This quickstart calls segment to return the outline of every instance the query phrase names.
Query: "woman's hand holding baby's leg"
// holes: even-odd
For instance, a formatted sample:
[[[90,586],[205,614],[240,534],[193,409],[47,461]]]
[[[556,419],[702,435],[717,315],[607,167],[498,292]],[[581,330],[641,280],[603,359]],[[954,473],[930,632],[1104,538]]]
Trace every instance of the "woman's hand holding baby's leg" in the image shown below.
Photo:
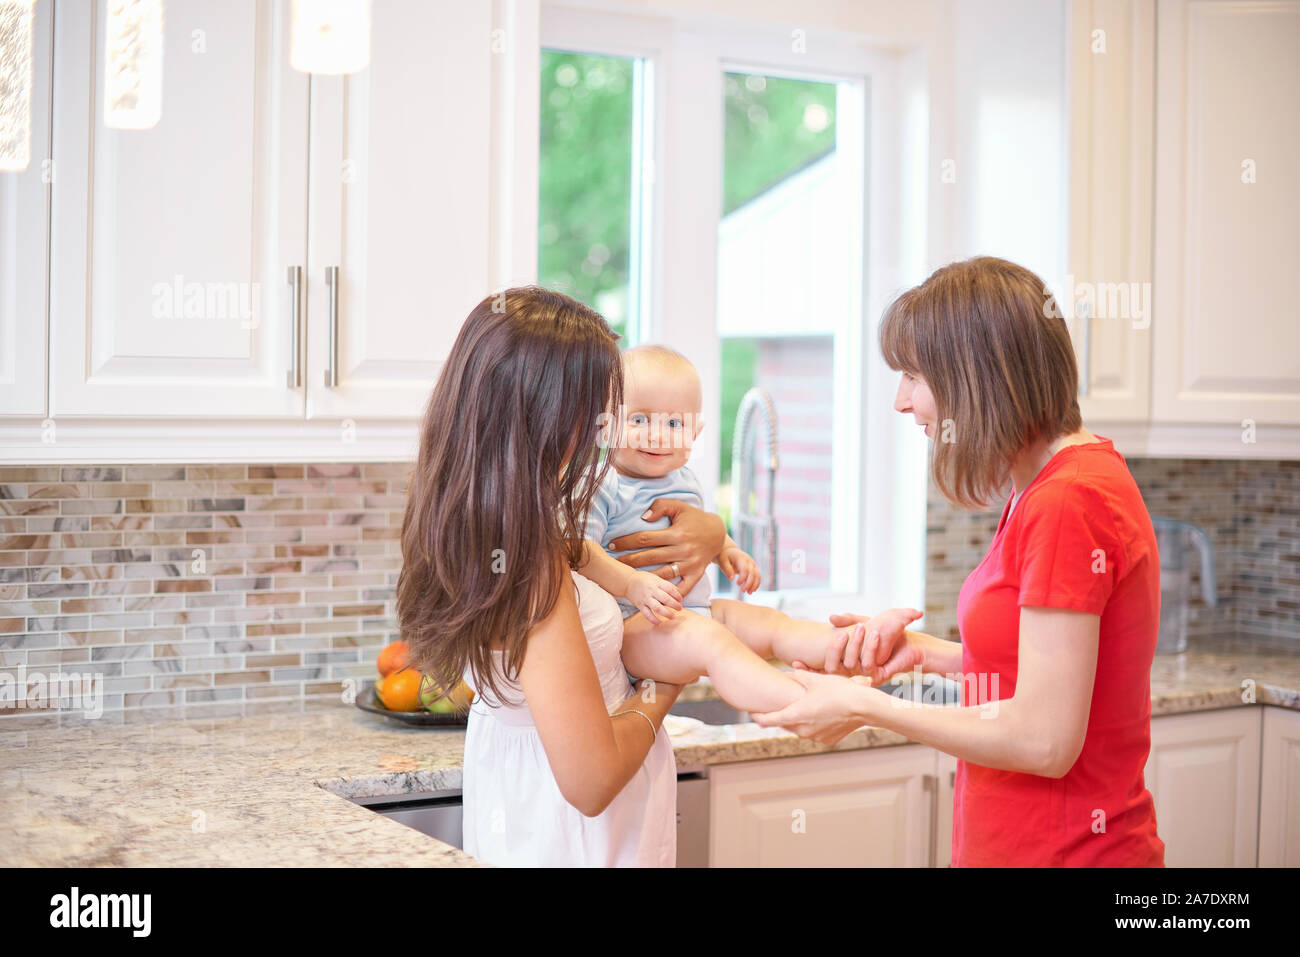
[[[898,672],[922,667],[925,658],[922,648],[910,640],[907,626],[923,616],[923,611],[912,608],[894,608],[880,613],[868,619],[862,616],[831,615],[831,623],[848,625],[850,621],[855,622],[853,636],[844,652],[843,665],[853,672],[868,676],[874,684],[881,684]]]
[[[624,620],[623,662],[632,674],[679,683],[689,683],[707,673],[723,699],[739,710],[761,712],[782,708],[802,696],[804,687],[767,663],[721,623],[689,611],[683,611],[670,621],[654,625],[638,613]]]

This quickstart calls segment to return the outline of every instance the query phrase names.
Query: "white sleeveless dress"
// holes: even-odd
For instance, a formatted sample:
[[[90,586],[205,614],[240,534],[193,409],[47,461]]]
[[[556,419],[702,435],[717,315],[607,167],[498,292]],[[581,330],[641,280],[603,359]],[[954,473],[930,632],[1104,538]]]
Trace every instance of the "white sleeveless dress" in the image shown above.
[[[670,739],[663,727],[640,769],[601,815],[588,818],[566,801],[560,791],[519,685],[502,681],[508,701],[503,705],[478,694],[469,711],[463,767],[463,848],[470,855],[496,866],[562,866],[585,867],[648,866],[674,867],[676,860],[676,767]],[[573,571],[581,620],[597,671],[607,712],[612,713],[633,691],[621,660],[623,621],[617,600],[591,581]],[[619,719],[644,726],[643,719],[635,717]],[[474,687],[473,675],[467,672],[464,679]],[[494,654],[499,669],[500,652]]]

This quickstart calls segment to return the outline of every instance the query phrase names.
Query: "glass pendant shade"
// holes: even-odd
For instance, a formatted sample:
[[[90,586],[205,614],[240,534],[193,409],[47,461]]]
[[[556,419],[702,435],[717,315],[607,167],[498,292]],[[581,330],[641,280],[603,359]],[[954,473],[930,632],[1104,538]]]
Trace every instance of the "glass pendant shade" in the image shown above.
[[[159,123],[161,112],[163,41],[163,0],[108,0],[105,44],[104,117],[107,127],[122,129],[148,129]]]
[[[23,171],[29,165],[30,157],[33,33],[33,0],[0,0],[0,171]]]
[[[370,61],[371,0],[294,0],[292,13],[290,65],[301,72],[338,75],[354,73],[365,68]]]

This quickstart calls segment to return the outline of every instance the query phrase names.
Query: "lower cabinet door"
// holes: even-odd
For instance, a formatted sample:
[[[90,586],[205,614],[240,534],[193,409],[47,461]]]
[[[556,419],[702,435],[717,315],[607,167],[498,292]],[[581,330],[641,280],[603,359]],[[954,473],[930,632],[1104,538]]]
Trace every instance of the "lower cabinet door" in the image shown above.
[[[1264,867],[1300,867],[1300,712],[1272,706],[1264,706],[1259,835],[1259,866]]]
[[[917,744],[711,766],[710,866],[793,867],[929,866],[934,845],[935,806],[937,801],[935,750]]]
[[[1166,846],[1166,867],[1255,867],[1259,818],[1261,709],[1257,707],[1245,707],[1152,718],[1151,724],[1151,749],[1145,769],[1145,781],[1155,801],[1158,834]]]

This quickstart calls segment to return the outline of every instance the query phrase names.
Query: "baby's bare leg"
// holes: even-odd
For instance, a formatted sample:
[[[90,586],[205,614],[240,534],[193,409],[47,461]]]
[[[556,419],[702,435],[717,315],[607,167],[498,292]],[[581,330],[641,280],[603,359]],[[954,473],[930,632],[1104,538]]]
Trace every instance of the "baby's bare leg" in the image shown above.
[[[709,675],[722,698],[738,710],[760,712],[779,710],[803,695],[802,686],[767,663],[718,622],[689,611],[681,611],[670,621],[654,624],[639,613],[625,619],[622,655],[625,666],[633,675],[676,683],[691,682],[704,673]]]
[[[716,599],[711,602],[710,608],[715,620],[720,622],[761,658],[776,658],[789,663],[797,660],[813,668],[820,668],[824,662],[827,643],[840,631],[828,623],[796,619],[769,607],[725,599]]]

